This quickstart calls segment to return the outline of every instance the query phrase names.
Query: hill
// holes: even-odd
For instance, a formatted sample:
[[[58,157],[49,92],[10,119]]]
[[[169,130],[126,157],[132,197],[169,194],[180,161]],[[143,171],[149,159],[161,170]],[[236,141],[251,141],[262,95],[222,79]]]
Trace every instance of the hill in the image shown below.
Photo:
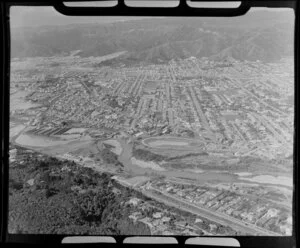
[[[135,20],[122,22],[95,24],[76,24],[60,26],[52,26],[20,28],[11,28],[11,57],[26,57],[64,55],[69,54],[76,50],[81,50],[76,54],[82,57],[101,56],[122,51],[129,51],[124,55],[114,60],[126,63],[146,62],[157,63],[179,58],[186,58],[192,56],[199,57],[210,57],[214,59],[221,59],[229,56],[241,60],[253,60],[272,61],[293,53],[293,15],[279,12],[257,11],[241,17],[227,18],[158,18]]]

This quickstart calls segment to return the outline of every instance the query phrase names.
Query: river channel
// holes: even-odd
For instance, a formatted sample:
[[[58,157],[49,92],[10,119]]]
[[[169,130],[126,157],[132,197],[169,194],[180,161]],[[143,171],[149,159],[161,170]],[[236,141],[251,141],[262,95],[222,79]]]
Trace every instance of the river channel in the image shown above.
[[[119,156],[119,160],[132,175],[146,175],[144,174],[152,175],[154,174],[164,176],[167,178],[179,177],[178,178],[194,180],[204,182],[213,182],[211,181],[221,182],[219,181],[232,183],[232,182],[236,181],[237,176],[227,173],[213,172],[209,172],[197,173],[185,170],[156,170],[149,167],[142,166],[138,166],[137,163],[132,163],[132,144],[127,142],[122,139],[118,139],[118,141],[122,147],[122,152]]]
[[[191,180],[191,183],[207,183],[205,182],[214,183],[233,183],[262,184],[275,185],[285,187],[292,187],[292,178],[280,177],[271,177],[267,175],[263,175],[254,177],[244,173],[244,174],[239,175],[225,171],[193,171],[190,169],[182,169],[180,170],[165,168],[159,164],[152,161],[145,161],[137,159],[132,156],[132,143],[122,138],[108,140],[110,144],[115,147],[114,151],[118,155],[118,159],[124,166],[126,171],[133,176],[163,176],[168,179],[177,178],[187,181]],[[76,148],[85,146],[86,142],[90,143],[92,138],[88,137],[72,140],[64,140],[47,137],[43,137],[36,135],[29,135],[31,134],[21,132],[14,140],[15,143],[33,149],[50,149],[50,153],[62,154],[66,152],[70,152]]]

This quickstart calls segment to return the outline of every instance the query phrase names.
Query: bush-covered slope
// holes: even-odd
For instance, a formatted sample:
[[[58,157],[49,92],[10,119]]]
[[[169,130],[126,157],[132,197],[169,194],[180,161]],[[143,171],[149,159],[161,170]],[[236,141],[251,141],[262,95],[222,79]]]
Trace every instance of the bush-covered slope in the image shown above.
[[[48,157],[39,157],[35,154],[27,154],[24,164],[16,164],[10,169],[9,186],[9,225],[8,229],[9,233],[48,234],[125,234],[151,235],[150,231],[148,227],[142,223],[133,223],[128,217],[130,208],[123,208],[124,202],[128,201],[130,196],[134,196],[135,192],[126,192],[128,189],[119,186],[111,179],[109,175],[96,173],[92,169],[80,167],[73,162],[63,161]],[[117,195],[113,189],[117,187],[120,192]]]

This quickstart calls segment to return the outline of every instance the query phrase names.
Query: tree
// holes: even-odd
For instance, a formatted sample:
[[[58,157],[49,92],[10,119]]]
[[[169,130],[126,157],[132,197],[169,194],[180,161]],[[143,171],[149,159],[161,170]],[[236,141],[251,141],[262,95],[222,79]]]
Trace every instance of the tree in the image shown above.
[[[48,198],[58,193],[60,191],[54,187],[49,187],[47,184],[46,188],[45,193],[46,198]]]

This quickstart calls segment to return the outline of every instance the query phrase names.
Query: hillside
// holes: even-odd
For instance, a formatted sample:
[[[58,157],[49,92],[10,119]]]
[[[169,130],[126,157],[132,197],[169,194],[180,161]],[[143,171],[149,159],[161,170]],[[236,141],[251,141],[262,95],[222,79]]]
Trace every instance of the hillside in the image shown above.
[[[117,58],[125,63],[146,61],[155,63],[180,58],[186,58],[192,56],[199,57],[211,57],[215,60],[230,56],[240,60],[253,60],[272,61],[287,55],[292,55],[293,33],[293,16],[278,12],[266,15],[265,11],[258,11],[242,17],[228,18],[189,18],[185,19],[179,18],[159,18],[136,20],[103,24],[78,24],[59,26],[16,28],[12,28],[11,47],[11,56],[20,58],[25,57],[43,56],[66,55],[76,50],[81,50],[77,55],[82,57],[97,56],[102,56],[112,53],[123,51],[128,51],[127,55]]]
[[[144,224],[139,222],[135,223],[128,217],[134,209],[130,206],[124,207],[126,201],[137,194],[133,191],[122,186],[113,181],[108,174],[99,174],[88,168],[81,167],[73,162],[59,160],[29,151],[18,148],[18,156],[23,157],[25,163],[21,164],[13,164],[10,169],[9,188],[9,222],[8,229],[9,233],[18,234],[83,234],[106,235],[117,234],[130,235],[134,234],[139,235],[150,235],[150,229]]]

